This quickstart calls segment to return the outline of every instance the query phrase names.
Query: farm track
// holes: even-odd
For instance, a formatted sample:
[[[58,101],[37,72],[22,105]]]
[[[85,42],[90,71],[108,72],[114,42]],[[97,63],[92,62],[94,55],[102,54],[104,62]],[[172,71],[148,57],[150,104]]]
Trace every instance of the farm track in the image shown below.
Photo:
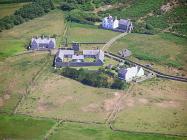
[[[148,71],[154,73],[157,77],[171,80],[179,81],[183,82],[187,82],[187,78],[176,76],[165,74],[161,72],[145,66],[141,64],[130,60],[122,57],[118,55],[114,54],[110,52],[105,51],[105,54],[106,56],[114,59],[121,62],[124,61],[126,61],[132,64],[137,65],[142,67]]]
[[[16,104],[15,108],[13,112],[13,114],[16,114],[19,107],[26,97],[27,95],[28,97],[28,95],[31,91],[32,86],[33,86],[38,79],[42,74],[42,72],[46,69],[48,64],[49,64],[49,55],[47,55],[46,60],[44,64],[38,72],[33,76],[31,80],[27,85],[25,91],[25,92],[21,97],[17,104]]]
[[[119,39],[127,35],[129,33],[125,32],[123,33],[122,33],[116,36],[111,39],[104,45],[102,49],[103,51],[108,49],[111,45]]]
[[[128,89],[126,93],[121,96],[116,102],[114,108],[110,114],[108,118],[107,118],[105,123],[111,124],[116,118],[117,116],[117,114],[120,110],[120,106],[122,103],[124,98],[128,96],[130,93],[134,85],[133,83],[129,89]]]

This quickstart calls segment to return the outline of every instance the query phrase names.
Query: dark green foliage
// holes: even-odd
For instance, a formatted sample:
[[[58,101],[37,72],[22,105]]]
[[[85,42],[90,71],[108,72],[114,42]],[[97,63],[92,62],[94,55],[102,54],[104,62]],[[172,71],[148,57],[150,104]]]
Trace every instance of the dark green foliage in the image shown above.
[[[66,77],[71,78],[75,80],[79,81],[84,84],[87,85],[97,87],[111,88],[116,89],[124,89],[126,86],[124,82],[115,78],[116,77],[111,77],[111,75],[108,75],[107,72],[103,71],[105,70],[103,69],[98,70],[100,71],[94,72],[83,69],[79,69],[79,70],[72,68],[67,67],[63,69],[61,74]],[[110,82],[109,78],[112,78],[114,82]]]
[[[66,11],[70,11],[76,8],[77,7],[73,4],[65,2],[63,2],[63,4],[62,2],[60,6],[61,10]]]
[[[116,89],[123,89],[128,86],[123,84],[125,83],[124,82],[118,79],[115,79],[114,83],[111,85],[111,88]]]
[[[89,13],[86,13],[80,10],[76,9],[75,9],[71,11],[66,15],[66,19],[69,21],[78,22],[76,23],[81,23],[94,24],[92,23],[97,22],[101,21],[100,17],[97,16],[97,15]]]
[[[4,4],[17,3],[28,2],[32,2],[36,0],[1,0],[0,3],[0,4]]]
[[[5,18],[0,19],[0,30],[9,29],[13,27],[15,26],[13,25],[18,25],[24,22],[25,21],[29,21],[27,20],[32,19],[38,17],[39,17],[50,11],[52,9],[54,9],[54,6],[52,2],[50,1],[52,0],[36,0],[30,4],[24,6],[15,12],[13,15],[4,17]]]

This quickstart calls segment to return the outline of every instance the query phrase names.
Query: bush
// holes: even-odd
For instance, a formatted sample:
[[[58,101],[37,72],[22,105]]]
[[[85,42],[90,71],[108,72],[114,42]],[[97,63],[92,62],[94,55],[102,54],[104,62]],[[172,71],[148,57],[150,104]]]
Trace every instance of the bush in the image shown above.
[[[50,1],[52,0],[35,0],[30,4],[26,5],[21,8],[17,10],[16,11],[13,15],[4,17],[5,18],[0,19],[0,30],[9,29],[13,27],[15,26],[13,25],[18,25],[24,22],[25,21],[29,21],[27,20],[42,16],[43,15],[47,12],[48,12],[52,9],[54,9],[54,6],[52,2]]]
[[[103,69],[98,72],[91,72],[87,70],[81,69],[78,70],[73,68],[72,68],[67,67],[63,69],[61,74],[66,77],[71,78],[75,80],[79,81],[84,84],[87,85],[95,87],[114,88],[112,89],[124,89],[125,87],[125,83],[122,81],[118,79],[115,79],[113,83],[110,79],[112,78],[110,74],[109,76],[106,71],[106,74],[105,71]]]

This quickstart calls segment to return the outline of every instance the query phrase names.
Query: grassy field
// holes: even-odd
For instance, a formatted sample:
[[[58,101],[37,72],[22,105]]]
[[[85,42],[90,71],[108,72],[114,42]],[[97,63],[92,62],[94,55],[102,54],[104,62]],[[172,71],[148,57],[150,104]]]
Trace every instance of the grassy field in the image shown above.
[[[175,137],[159,135],[152,135],[129,133],[119,132],[115,132],[111,130],[104,125],[83,124],[71,123],[63,123],[60,127],[54,134],[53,136],[49,137],[52,140],[59,140],[63,139],[74,140],[101,140],[99,139],[106,140],[126,140],[124,139],[131,140],[183,140],[186,138],[179,137]]]
[[[99,30],[97,26],[87,25],[82,24],[72,23],[68,33],[68,42],[72,43],[70,42],[74,41],[81,42],[105,42],[109,40],[113,37],[119,34],[119,33],[106,30],[100,29]]]
[[[42,54],[38,53],[40,54],[27,54],[10,58],[6,59],[6,61],[0,63],[0,72],[1,70],[0,77],[0,112],[12,113],[13,110],[18,101],[21,97],[22,95],[26,93],[26,89],[28,85],[29,85],[33,78],[38,72],[43,67],[41,67],[46,61],[47,54]]]
[[[55,122],[56,121],[50,120],[46,120],[34,119],[30,117],[18,116],[12,116],[4,115],[0,115],[0,139],[19,139],[19,140],[23,139],[36,140],[42,140],[48,129],[50,129]]]
[[[51,36],[55,34],[56,36],[57,34],[57,46],[59,46],[61,41],[64,28],[64,20],[62,11],[58,10],[53,10],[55,11],[52,11],[46,15],[42,17],[29,21],[17,26],[12,29],[4,31],[0,33],[0,60],[1,60],[9,56],[11,56],[17,53],[18,52],[25,50],[32,36],[50,35]]]
[[[31,115],[36,116],[43,116],[48,117],[57,118],[80,121],[95,121],[102,122],[106,119],[108,114],[112,108],[112,106],[108,106],[104,103],[109,100],[113,103],[112,99],[115,95],[116,92],[120,92],[121,94],[125,94],[124,91],[118,91],[109,89],[95,88],[84,85],[76,81],[56,75],[52,74],[46,74],[41,77],[41,81],[38,81],[37,85],[33,87],[32,91],[22,103],[18,109],[18,113],[22,113]],[[54,82],[56,84],[50,84]]]
[[[142,82],[144,83],[134,85],[134,86],[129,96],[125,97],[123,100],[124,105],[122,107],[123,109],[118,114],[116,119],[113,123],[115,128],[125,130],[144,132],[152,132],[165,133],[178,134],[187,135],[187,123],[186,125],[187,120],[187,116],[186,112],[187,106],[186,100],[187,102],[186,96],[187,88],[185,83],[178,82],[172,81],[158,80],[153,80]]]
[[[111,52],[118,53],[119,50],[126,48],[132,51],[133,56],[141,60],[146,60],[151,62],[155,62],[160,64],[164,64],[170,66],[179,67],[183,67],[185,70],[187,67],[186,63],[187,59],[186,54],[187,53],[186,46],[187,40],[170,34],[147,35],[141,34],[129,34],[112,45],[113,46],[109,49]]]
[[[2,18],[6,16],[8,16],[12,14],[18,9],[22,7],[22,6],[26,4],[27,3],[17,3],[13,4],[0,4],[0,18]]]

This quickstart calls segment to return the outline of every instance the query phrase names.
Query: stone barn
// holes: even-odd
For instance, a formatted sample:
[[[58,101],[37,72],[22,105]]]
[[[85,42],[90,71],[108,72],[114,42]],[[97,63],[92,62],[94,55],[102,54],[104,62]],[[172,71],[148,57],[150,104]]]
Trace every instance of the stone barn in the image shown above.
[[[56,46],[56,42],[55,38],[43,37],[45,38],[38,37],[40,38],[32,38],[31,41],[29,48],[31,50],[47,50],[54,49]]]

